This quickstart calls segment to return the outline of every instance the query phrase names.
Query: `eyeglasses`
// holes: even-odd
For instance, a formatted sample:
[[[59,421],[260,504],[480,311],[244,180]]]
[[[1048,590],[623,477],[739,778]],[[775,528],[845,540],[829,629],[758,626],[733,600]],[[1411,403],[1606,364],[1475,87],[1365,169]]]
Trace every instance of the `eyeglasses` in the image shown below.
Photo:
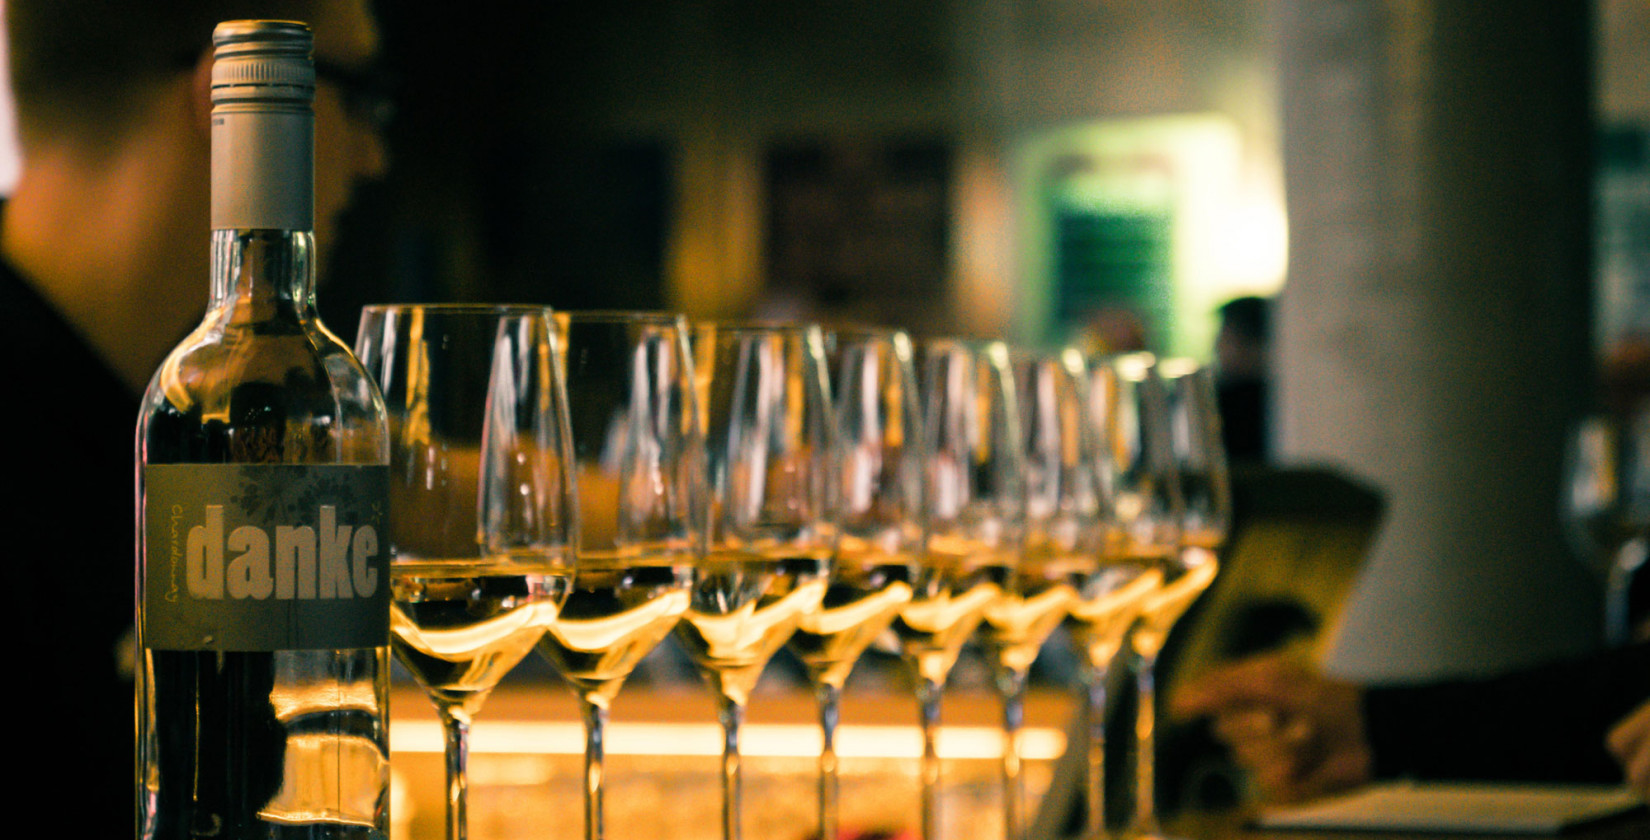
[[[379,69],[364,70],[352,68],[317,58],[314,64],[317,79],[333,84],[338,88],[345,113],[350,118],[377,131],[383,131],[394,117],[395,107],[393,92],[395,87],[393,78],[386,72]]]

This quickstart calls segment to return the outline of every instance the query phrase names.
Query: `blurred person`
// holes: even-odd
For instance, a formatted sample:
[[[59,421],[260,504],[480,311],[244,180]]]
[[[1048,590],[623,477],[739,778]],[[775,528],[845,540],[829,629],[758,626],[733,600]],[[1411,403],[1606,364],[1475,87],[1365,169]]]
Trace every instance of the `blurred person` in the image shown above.
[[[20,723],[28,770],[23,801],[49,803],[66,799],[93,805],[72,814],[75,833],[102,838],[132,831],[133,786],[133,688],[131,682],[134,547],[133,444],[139,397],[164,354],[200,320],[206,302],[209,265],[210,103],[211,33],[218,21],[240,18],[303,19],[314,27],[317,60],[315,221],[318,250],[330,246],[336,222],[357,180],[379,175],[385,157],[358,80],[376,61],[378,35],[366,0],[181,0],[160,4],[106,3],[89,0],[7,0],[4,12],[23,161],[19,181],[0,209],[0,348],[8,372],[6,439],[15,446],[6,468],[14,500],[6,506],[9,532],[20,536],[26,566],[22,639],[28,648],[29,713]]]
[[[1489,678],[1408,685],[1366,686],[1328,676],[1289,653],[1264,654],[1237,661],[1178,688],[1171,706],[1176,715],[1212,717],[1215,732],[1267,799],[1296,802],[1380,779],[1396,778],[1627,783],[1650,801],[1650,615],[1640,597],[1632,603],[1627,644],[1585,657],[1566,659]],[[1600,371],[1601,403],[1607,415],[1625,423],[1650,408],[1650,340],[1630,334],[1606,347]]]
[[[1217,400],[1222,420],[1222,435],[1229,457],[1235,462],[1265,462],[1270,452],[1270,413],[1271,299],[1246,295],[1230,300],[1216,309],[1220,321],[1214,345]]]

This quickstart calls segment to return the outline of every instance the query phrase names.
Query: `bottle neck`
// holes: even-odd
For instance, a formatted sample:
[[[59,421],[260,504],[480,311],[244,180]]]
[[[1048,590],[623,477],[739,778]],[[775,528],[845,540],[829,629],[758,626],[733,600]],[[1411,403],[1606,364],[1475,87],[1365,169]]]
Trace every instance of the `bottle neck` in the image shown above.
[[[291,318],[306,319],[315,315],[313,236],[306,230],[251,228],[213,230],[211,269],[210,309],[250,307],[240,315],[254,320],[264,320],[282,315]]]

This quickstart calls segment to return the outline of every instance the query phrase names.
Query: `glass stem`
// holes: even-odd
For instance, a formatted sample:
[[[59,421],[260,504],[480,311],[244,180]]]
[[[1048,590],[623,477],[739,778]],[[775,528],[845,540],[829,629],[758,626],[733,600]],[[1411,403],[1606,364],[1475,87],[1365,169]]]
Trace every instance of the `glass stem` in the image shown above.
[[[582,703],[586,732],[584,795],[585,799],[585,840],[600,840],[604,835],[603,816],[604,740],[608,711],[605,704],[585,696]]]
[[[939,800],[940,762],[937,753],[937,737],[940,718],[940,703],[943,687],[937,682],[919,677],[917,689],[920,710],[923,745],[921,768],[922,802],[921,827],[923,840],[938,840],[940,833],[940,807]]]
[[[724,840],[740,840],[741,792],[741,770],[738,736],[744,712],[742,705],[724,695],[719,695],[718,716],[724,730],[724,749],[722,765],[723,803],[722,819]]]
[[[1156,707],[1155,666],[1157,658],[1155,654],[1140,656],[1137,673],[1138,703],[1136,726],[1137,762],[1136,806],[1131,835],[1151,837],[1161,835],[1155,808],[1155,715]]]
[[[1003,706],[1003,730],[1004,738],[1002,763],[1003,824],[1005,840],[1021,840],[1024,830],[1024,796],[1020,742],[1024,713],[1024,700],[1027,680],[1025,672],[1007,671],[997,679]]]
[[[467,779],[469,716],[457,708],[442,708],[441,715],[445,737],[445,753],[447,792],[447,814],[446,837],[450,840],[465,840],[467,833]]]
[[[834,840],[837,834],[839,793],[838,760],[834,743],[835,731],[839,720],[840,688],[822,681],[815,686],[823,741],[819,761],[818,795],[819,801],[819,837],[823,840]]]
[[[1107,708],[1107,671],[1102,668],[1088,668],[1086,676],[1086,708],[1089,738],[1087,757],[1088,762],[1087,809],[1086,813],[1087,829],[1085,836],[1091,840],[1104,837],[1106,833],[1106,782],[1105,767]]]

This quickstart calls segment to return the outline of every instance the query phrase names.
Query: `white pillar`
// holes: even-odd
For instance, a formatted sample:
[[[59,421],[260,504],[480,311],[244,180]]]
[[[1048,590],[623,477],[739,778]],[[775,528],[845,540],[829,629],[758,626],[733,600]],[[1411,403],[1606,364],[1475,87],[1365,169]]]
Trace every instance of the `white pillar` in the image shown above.
[[[1530,0],[1472,3],[1425,0],[1281,0],[1278,9],[1283,136],[1291,251],[1289,277],[1278,307],[1279,444],[1285,460],[1335,463],[1385,489],[1387,521],[1348,606],[1327,666],[1331,671],[1365,680],[1398,681],[1478,673],[1584,649],[1596,643],[1599,621],[1596,587],[1560,539],[1557,489],[1564,429],[1585,408],[1592,378],[1589,361],[1589,236],[1588,5]]]

